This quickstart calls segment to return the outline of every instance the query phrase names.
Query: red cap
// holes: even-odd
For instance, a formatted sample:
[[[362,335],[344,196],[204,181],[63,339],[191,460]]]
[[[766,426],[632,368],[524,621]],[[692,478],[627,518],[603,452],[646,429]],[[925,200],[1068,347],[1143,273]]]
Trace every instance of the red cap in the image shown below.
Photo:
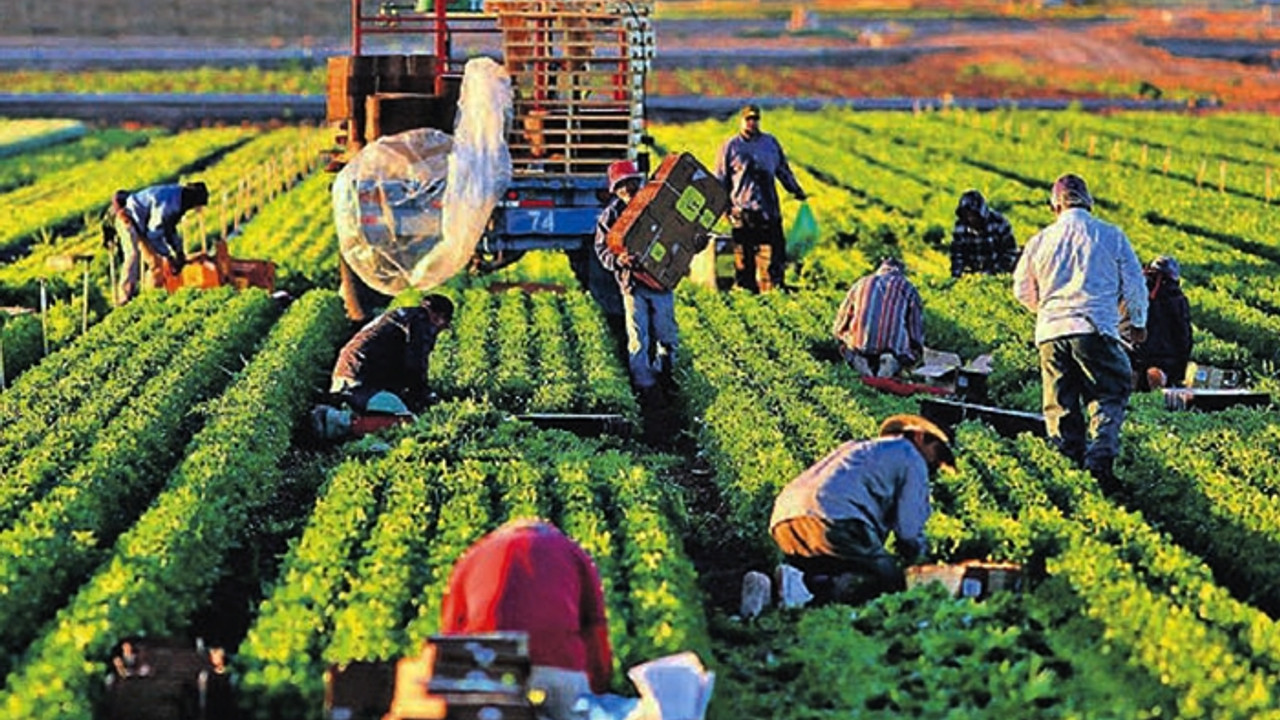
[[[614,161],[608,166],[607,173],[610,192],[616,192],[617,188],[623,181],[634,178],[639,179],[644,179],[635,162],[628,160]]]

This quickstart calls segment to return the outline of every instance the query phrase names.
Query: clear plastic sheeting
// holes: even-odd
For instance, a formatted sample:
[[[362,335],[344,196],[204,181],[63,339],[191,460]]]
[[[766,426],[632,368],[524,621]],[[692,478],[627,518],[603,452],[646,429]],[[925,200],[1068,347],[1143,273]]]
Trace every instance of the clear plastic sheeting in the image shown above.
[[[335,219],[342,256],[368,286],[384,294],[393,295],[408,287],[412,267],[441,244],[441,205],[445,187],[451,138],[437,129],[418,129],[380,138],[364,148],[336,176],[332,188]]]
[[[490,58],[481,57],[467,61],[460,90],[458,119],[455,130],[453,151],[448,157],[448,174],[442,210],[444,243],[414,266],[410,284],[420,289],[427,289],[443,283],[468,264],[498,202],[511,181],[512,163],[506,139],[512,122],[512,91],[510,77],[502,66]]]
[[[416,129],[378,139],[361,150],[336,176],[332,188],[335,221],[342,256],[365,284],[383,294],[394,295],[410,287],[425,290],[440,285],[467,265],[497,203],[510,181],[511,163],[505,139],[511,120],[511,84],[505,70],[489,58],[476,58],[467,63],[462,82],[457,126],[454,137],[435,129]]]

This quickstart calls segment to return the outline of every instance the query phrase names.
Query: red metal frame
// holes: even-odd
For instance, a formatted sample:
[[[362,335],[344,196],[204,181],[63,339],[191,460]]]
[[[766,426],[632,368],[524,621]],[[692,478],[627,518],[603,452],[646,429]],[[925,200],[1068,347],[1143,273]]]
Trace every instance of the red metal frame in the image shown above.
[[[461,67],[454,67],[450,52],[451,35],[456,31],[450,26],[447,0],[435,0],[433,9],[429,13],[409,12],[388,16],[380,14],[362,15],[362,0],[351,0],[351,46],[354,57],[363,55],[366,35],[419,35],[429,33],[434,35],[434,57],[442,58],[445,71],[435,77],[435,90],[438,95],[444,93],[445,74],[461,72]],[[499,31],[495,26],[482,27],[467,27],[463,32],[481,34],[495,34]]]

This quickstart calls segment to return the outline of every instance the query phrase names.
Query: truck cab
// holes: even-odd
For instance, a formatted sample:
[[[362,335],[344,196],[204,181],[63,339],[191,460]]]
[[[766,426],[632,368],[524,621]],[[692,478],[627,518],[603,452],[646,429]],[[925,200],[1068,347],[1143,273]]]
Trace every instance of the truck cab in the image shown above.
[[[576,275],[610,313],[616,290],[592,251],[597,216],[607,195],[606,168],[613,160],[632,159],[647,173],[649,155],[641,150],[645,131],[645,83],[654,48],[650,3],[615,0],[486,0],[482,13],[451,9],[446,3],[423,0],[417,5],[381,0],[352,0],[352,55],[329,58],[326,119],[335,132],[336,148],[329,168],[336,170],[357,151],[379,137],[421,127],[453,132],[463,64],[479,54],[500,61],[513,81],[513,119],[507,139],[512,161],[512,180],[479,241],[472,267],[483,272],[509,264],[530,250],[562,250],[569,253]],[[377,300],[342,261],[343,294],[351,317],[360,320]]]

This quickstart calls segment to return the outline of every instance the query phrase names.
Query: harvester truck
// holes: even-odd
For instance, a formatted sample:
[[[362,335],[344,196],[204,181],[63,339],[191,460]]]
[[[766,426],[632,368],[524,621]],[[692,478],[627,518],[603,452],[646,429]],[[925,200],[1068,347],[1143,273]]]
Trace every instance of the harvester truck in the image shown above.
[[[484,271],[506,266],[530,250],[566,250],[578,279],[603,303],[616,288],[612,279],[595,260],[591,248],[601,203],[607,196],[606,169],[613,160],[632,159],[647,174],[650,160],[641,147],[645,140],[645,80],[654,49],[650,2],[618,0],[486,0],[483,13],[452,11],[442,2],[405,6],[389,0],[351,0],[352,55],[329,58],[326,114],[338,147],[329,168],[337,170],[375,139],[421,127],[453,132],[464,63],[471,56],[488,56],[500,61],[512,81],[512,120],[507,138],[512,176],[476,246],[472,267]],[[349,315],[360,320],[381,300],[344,257],[341,263],[342,288]]]

